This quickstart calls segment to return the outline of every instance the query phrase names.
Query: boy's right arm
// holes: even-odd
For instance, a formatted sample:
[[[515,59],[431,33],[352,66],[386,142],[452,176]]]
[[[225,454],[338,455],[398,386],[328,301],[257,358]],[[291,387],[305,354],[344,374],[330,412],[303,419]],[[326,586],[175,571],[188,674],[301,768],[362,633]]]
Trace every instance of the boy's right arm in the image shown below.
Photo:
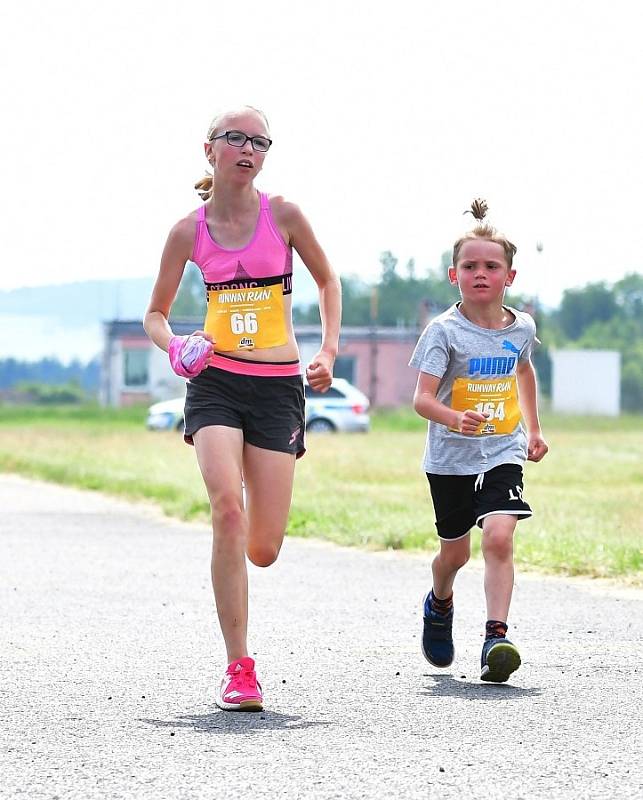
[[[421,416],[427,419],[444,425],[467,435],[474,435],[481,422],[486,421],[486,416],[473,410],[467,410],[462,412],[454,410],[438,400],[436,396],[441,378],[424,372],[420,372],[418,378],[413,401],[415,411]]]

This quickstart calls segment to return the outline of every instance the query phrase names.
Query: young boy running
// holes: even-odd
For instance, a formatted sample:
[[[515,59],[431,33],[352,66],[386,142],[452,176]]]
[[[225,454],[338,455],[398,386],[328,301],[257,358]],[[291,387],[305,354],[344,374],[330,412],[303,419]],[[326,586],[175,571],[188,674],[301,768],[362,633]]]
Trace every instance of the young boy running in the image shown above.
[[[455,656],[452,634],[453,612],[453,584],[458,571],[470,556],[470,530],[475,523],[482,528],[482,551],[485,563],[484,585],[487,611],[486,636],[481,655],[481,680],[503,683],[522,663],[517,647],[506,638],[508,615],[514,581],[513,536],[517,521],[533,514],[523,497],[522,465],[526,459],[539,462],[549,449],[542,435],[538,416],[535,372],[530,357],[535,338],[535,323],[529,315],[503,305],[504,290],[512,284],[516,273],[511,264],[517,249],[509,240],[483,221],[488,207],[484,201],[475,200],[471,208],[478,225],[455,243],[448,280],[459,288],[462,300],[429,323],[419,340],[409,364],[420,371],[413,403],[418,414],[430,421],[424,463],[434,505],[440,550],[432,562],[433,586],[424,601],[423,654],[433,666],[449,667]]]

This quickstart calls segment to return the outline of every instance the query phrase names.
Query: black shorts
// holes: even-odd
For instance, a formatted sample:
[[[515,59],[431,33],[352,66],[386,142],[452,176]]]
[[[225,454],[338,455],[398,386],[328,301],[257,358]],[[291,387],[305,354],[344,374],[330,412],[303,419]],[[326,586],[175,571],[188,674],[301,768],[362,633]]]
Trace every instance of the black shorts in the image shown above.
[[[475,475],[447,475],[427,473],[436,517],[437,532],[440,539],[451,540],[461,538],[476,524],[482,528],[482,522],[487,516],[499,514],[515,515],[520,519],[526,518],[532,515],[531,507],[522,499],[523,475],[521,466],[514,464],[502,464],[486,472]]]
[[[305,453],[305,405],[302,375],[270,377],[239,374],[213,367],[208,367],[196,377],[188,380],[185,407],[185,426],[184,439],[189,444],[193,444],[193,434],[202,427],[220,425],[242,430],[246,442],[259,448],[295,454],[298,458]]]

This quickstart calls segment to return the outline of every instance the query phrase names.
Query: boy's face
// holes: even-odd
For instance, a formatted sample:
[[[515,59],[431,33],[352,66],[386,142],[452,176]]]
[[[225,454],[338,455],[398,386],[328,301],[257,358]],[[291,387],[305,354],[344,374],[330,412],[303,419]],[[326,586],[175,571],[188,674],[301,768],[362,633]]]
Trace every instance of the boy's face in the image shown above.
[[[464,301],[482,303],[487,303],[502,299],[506,288],[512,284],[515,276],[515,270],[509,268],[502,245],[485,239],[472,239],[464,242],[459,253],[457,264],[449,268],[449,280],[453,285],[457,285]]]

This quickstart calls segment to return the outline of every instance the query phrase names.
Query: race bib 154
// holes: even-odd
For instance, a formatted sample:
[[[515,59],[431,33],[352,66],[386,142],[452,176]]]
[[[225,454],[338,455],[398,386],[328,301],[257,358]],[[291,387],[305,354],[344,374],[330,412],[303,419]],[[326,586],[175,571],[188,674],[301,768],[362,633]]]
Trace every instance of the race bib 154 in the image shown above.
[[[516,376],[512,375],[496,379],[474,380],[470,378],[457,378],[453,383],[451,407],[457,411],[473,410],[487,415],[487,420],[479,425],[475,435],[506,434],[512,433],[520,421],[521,415],[518,399]]]

